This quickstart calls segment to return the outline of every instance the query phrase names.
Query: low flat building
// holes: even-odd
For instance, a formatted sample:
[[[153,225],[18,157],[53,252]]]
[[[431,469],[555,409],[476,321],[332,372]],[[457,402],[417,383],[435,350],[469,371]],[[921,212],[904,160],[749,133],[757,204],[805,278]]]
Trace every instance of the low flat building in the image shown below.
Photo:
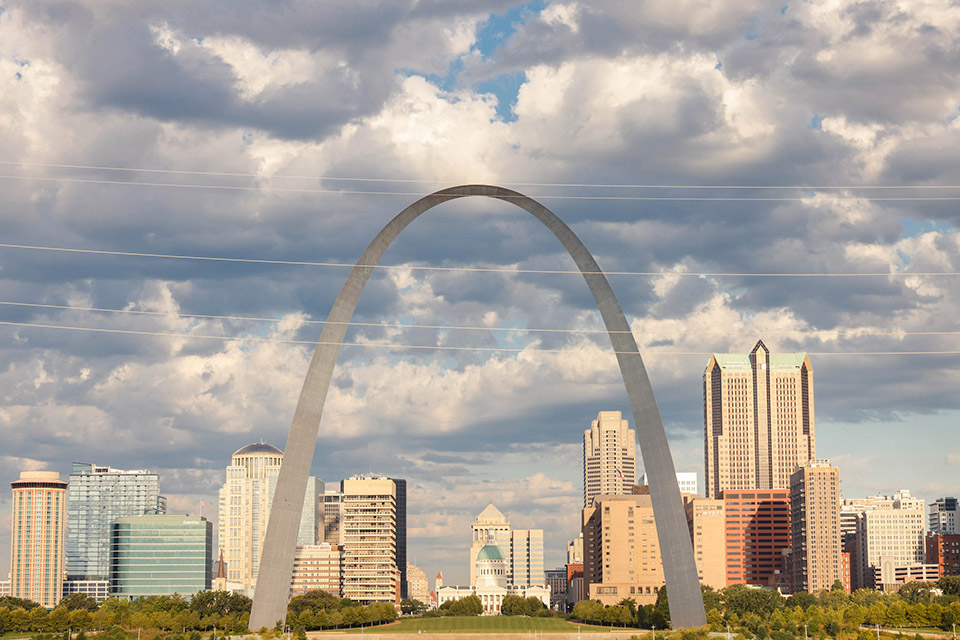
[[[65,597],[74,593],[82,593],[94,598],[99,602],[106,600],[109,596],[109,580],[71,580],[69,579],[63,582],[63,596]]]
[[[906,583],[915,581],[928,582],[936,582],[940,577],[939,566],[935,564],[918,563],[905,565],[898,563],[894,557],[880,559],[879,566],[872,568],[874,581],[874,589],[881,591],[896,591]]]
[[[341,598],[343,581],[342,566],[342,547],[325,543],[316,545],[303,545],[296,548],[293,571],[291,581],[290,596],[294,597],[315,590],[321,590]]]

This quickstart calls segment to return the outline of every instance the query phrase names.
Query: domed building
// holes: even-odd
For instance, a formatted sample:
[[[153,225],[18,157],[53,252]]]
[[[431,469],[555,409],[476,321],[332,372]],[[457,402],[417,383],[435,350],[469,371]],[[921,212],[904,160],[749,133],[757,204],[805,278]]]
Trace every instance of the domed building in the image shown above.
[[[226,481],[219,493],[219,519],[218,538],[225,583],[235,590],[252,595],[259,570],[259,562],[265,536],[276,483],[283,460],[283,451],[263,441],[249,444],[237,450],[231,457],[231,463],[226,469]],[[322,503],[323,483],[311,476],[308,480],[297,545],[314,545],[317,541],[317,521]]]

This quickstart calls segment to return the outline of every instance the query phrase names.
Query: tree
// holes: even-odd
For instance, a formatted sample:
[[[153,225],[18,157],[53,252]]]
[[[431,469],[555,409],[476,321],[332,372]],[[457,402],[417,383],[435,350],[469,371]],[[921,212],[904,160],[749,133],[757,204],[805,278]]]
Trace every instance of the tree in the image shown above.
[[[749,611],[760,615],[769,615],[784,606],[784,599],[776,591],[765,589],[753,588],[740,584],[736,584],[723,589],[722,594],[725,606],[725,610],[729,613],[735,613],[741,617]]]
[[[501,603],[501,614],[505,616],[513,616],[526,615],[524,598],[514,595],[505,595]]]
[[[667,628],[670,624],[670,615],[668,597],[666,586],[664,585],[657,590],[657,598],[654,607],[653,615],[651,617],[651,623],[659,628]]]
[[[426,604],[416,599],[403,599],[400,604],[401,612],[405,614],[419,614],[428,608]]]
[[[208,616],[215,616],[219,617],[234,614],[249,613],[252,602],[250,598],[242,594],[223,591],[203,591],[194,595],[189,604],[190,610],[195,612],[202,618]]]
[[[310,609],[317,611],[324,609],[330,610],[339,609],[357,604],[345,599],[339,599],[335,596],[322,590],[312,590],[300,596],[297,596],[291,599],[288,605],[288,615],[292,615],[294,619],[299,616],[302,611],[306,609]]]
[[[812,594],[804,591],[800,591],[793,594],[786,599],[785,607],[786,606],[790,608],[799,607],[805,611],[808,608],[817,604],[817,598]]]
[[[579,620],[586,622],[590,622],[599,621],[601,617],[603,609],[603,605],[599,601],[589,600],[583,600],[575,604],[572,613],[573,618]]]
[[[90,612],[95,612],[100,607],[96,599],[84,593],[72,593],[62,598],[57,606],[63,606],[69,611],[84,609]]]
[[[12,596],[4,596],[0,598],[0,608],[14,609],[19,607],[28,611],[41,606],[40,604],[32,600],[20,598]]]
[[[960,576],[943,576],[936,583],[938,588],[942,590],[945,595],[960,596]]]
[[[907,623],[907,614],[906,605],[902,602],[896,602],[887,608],[886,615],[883,624],[892,627],[904,627]]]

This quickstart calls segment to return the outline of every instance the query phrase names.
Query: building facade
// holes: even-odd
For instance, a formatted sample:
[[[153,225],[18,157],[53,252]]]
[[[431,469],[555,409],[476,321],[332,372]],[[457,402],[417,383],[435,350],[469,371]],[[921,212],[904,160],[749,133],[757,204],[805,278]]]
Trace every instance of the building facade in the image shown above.
[[[960,576],[960,534],[949,534],[927,533],[925,548],[926,563],[937,565],[939,576]]]
[[[205,518],[182,515],[142,515],[131,517],[118,518],[111,526],[110,596],[126,599],[158,595],[191,594],[210,589],[212,581],[213,553],[212,523]]]
[[[407,571],[408,599],[415,600],[427,605],[431,605],[431,600],[429,584],[426,573],[420,568],[408,562],[407,565]]]
[[[548,570],[544,571],[544,580],[545,584],[550,591],[550,608],[557,611],[566,611],[567,595],[567,570],[565,567],[556,569]]]
[[[705,498],[694,495],[684,494],[684,505],[688,528],[693,546],[700,583],[716,589],[721,589],[727,586],[726,561],[725,502],[720,499]]]
[[[75,588],[80,589],[83,583],[108,581],[110,569],[110,537],[112,525],[118,518],[151,514],[165,514],[167,500],[159,494],[159,474],[145,470],[123,470],[95,464],[74,462],[69,479],[67,535],[67,560],[68,580],[77,583]]]
[[[475,559],[476,566],[473,573],[476,577],[476,583],[469,586],[441,586],[441,576],[438,575],[437,585],[438,607],[446,602],[458,600],[470,596],[476,596],[480,599],[483,609],[483,615],[500,615],[503,598],[510,594],[524,598],[537,597],[546,607],[550,607],[550,589],[543,585],[515,585],[508,582],[509,563],[499,547],[491,539],[489,543],[480,549]]]
[[[665,584],[659,543],[650,495],[645,494],[622,496],[597,496],[590,507],[585,508],[582,513],[583,547],[584,556],[583,575],[588,599],[601,601],[604,605],[614,605],[626,598],[633,598],[638,605],[655,604],[658,589]]]
[[[66,523],[67,483],[60,480],[58,472],[38,471],[22,471],[18,480],[11,483],[13,502],[12,506],[10,560],[10,596],[32,600],[49,609],[53,609],[62,597],[63,582],[66,576]]]
[[[401,572],[398,564],[400,537],[398,533],[398,522],[406,520],[398,515],[398,492],[396,480],[387,477],[372,475],[358,475],[342,481],[341,490],[344,499],[343,516],[341,523],[343,539],[343,597],[366,603],[381,601],[399,604],[401,597]]]
[[[569,542],[567,546],[567,564],[583,564],[583,533],[581,531],[577,538]]]
[[[604,495],[629,495],[636,479],[636,434],[634,429],[629,428],[627,420],[622,419],[621,411],[601,411],[584,434],[583,461],[584,485],[584,507],[590,507],[597,496]]]
[[[938,499],[929,505],[928,520],[928,530],[933,533],[950,534],[960,534],[960,511],[958,507],[958,500],[954,497],[944,497]]]
[[[481,549],[488,544],[494,544],[499,548],[507,563],[506,579],[508,584],[525,585],[543,585],[544,564],[543,529],[512,529],[508,519],[491,502],[478,515],[471,526],[472,540],[469,554],[470,584],[477,585],[476,566],[476,559]]]
[[[771,353],[761,340],[750,354],[714,354],[708,363],[703,378],[705,459],[705,496],[718,498],[724,490],[789,489],[791,475],[797,467],[815,458],[813,369],[805,353]]]
[[[323,543],[316,545],[302,545],[297,547],[294,559],[294,565],[291,581],[290,596],[294,597],[315,590],[322,590],[337,597],[342,597],[342,547],[327,543]]]
[[[729,490],[722,492],[726,521],[726,585],[741,584],[763,587],[777,587],[782,573],[782,554],[791,548],[790,493],[788,489],[771,490]]]
[[[337,489],[325,489],[322,499],[322,511],[321,515],[322,519],[318,538],[318,542],[325,542],[334,545],[342,545],[341,523],[343,508],[343,494]]]
[[[226,471],[226,481],[219,494],[218,548],[223,551],[227,567],[227,578],[230,583],[241,585],[241,590],[248,595],[252,595],[259,571],[259,564],[277,480],[283,459],[283,451],[263,442],[248,445],[235,452]],[[311,545],[316,543],[317,523],[320,517],[319,509],[322,505],[323,483],[312,477],[308,479],[297,542],[299,545]]]
[[[840,497],[838,469],[825,460],[811,460],[795,471],[790,480],[791,527],[790,576],[791,590],[814,593],[831,588],[835,581],[844,579],[842,561],[840,518]]]
[[[892,579],[895,574],[892,568],[909,566],[924,562],[925,513],[923,500],[912,496],[908,490],[900,490],[892,496],[878,495],[860,499],[843,500],[841,510],[847,548],[851,554],[851,569],[853,588],[871,588],[885,577]],[[852,537],[849,531],[852,524],[853,530]]]
[[[678,486],[682,494],[699,495],[699,484],[696,472],[676,472]],[[647,479],[646,472],[640,475],[638,482],[639,485],[650,485]]]

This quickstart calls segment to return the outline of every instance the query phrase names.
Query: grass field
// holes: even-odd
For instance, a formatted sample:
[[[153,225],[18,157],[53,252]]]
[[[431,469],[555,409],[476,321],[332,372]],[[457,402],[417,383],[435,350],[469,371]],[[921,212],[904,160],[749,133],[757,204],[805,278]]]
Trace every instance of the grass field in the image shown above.
[[[541,618],[497,616],[493,617],[449,617],[427,618],[406,618],[396,623],[363,629],[365,634],[390,633],[416,634],[421,631],[425,633],[521,633],[534,630],[546,633],[557,632],[576,632],[578,625],[557,618]],[[611,627],[580,625],[581,633],[610,633]],[[352,629],[350,633],[361,634],[361,629]]]

